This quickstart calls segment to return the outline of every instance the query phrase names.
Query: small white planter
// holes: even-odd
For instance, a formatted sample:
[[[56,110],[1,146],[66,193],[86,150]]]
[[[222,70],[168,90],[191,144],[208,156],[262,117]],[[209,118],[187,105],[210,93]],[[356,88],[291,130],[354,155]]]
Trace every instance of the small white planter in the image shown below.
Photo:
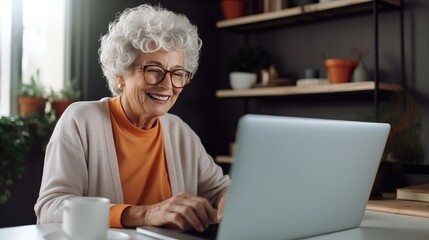
[[[250,88],[255,84],[257,79],[257,75],[256,73],[242,72],[231,72],[229,76],[230,84],[232,89],[245,89]]]

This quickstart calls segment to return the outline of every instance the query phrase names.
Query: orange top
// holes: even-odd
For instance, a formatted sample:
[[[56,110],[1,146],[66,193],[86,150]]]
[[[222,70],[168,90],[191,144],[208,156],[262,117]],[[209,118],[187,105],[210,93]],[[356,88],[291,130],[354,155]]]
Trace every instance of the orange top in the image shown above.
[[[167,199],[172,195],[166,163],[164,149],[164,145],[161,125],[158,119],[154,128],[147,130],[143,130],[138,128],[131,124],[124,112],[120,103],[120,96],[109,100],[109,105],[112,122],[112,126],[115,144],[121,181],[124,197],[124,204],[116,204],[111,207],[110,212],[110,227],[123,227],[121,223],[121,216],[123,212],[128,206],[135,205],[148,205],[160,202]]]

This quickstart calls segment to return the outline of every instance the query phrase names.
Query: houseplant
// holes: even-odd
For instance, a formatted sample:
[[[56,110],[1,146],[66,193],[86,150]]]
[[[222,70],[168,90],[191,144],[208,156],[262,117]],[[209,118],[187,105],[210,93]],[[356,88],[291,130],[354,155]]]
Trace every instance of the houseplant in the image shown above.
[[[420,112],[411,94],[405,91],[401,91],[394,94],[389,101],[380,102],[377,113],[358,115],[359,120],[390,123],[391,128],[384,152],[382,162],[393,162],[405,164],[418,164],[423,162],[425,153],[421,137],[422,125]]]
[[[401,91],[394,94],[389,101],[380,102],[377,113],[370,113],[358,114],[357,119],[362,121],[383,122],[391,124],[391,128],[384,151],[376,180],[374,184],[373,193],[377,194],[382,191],[393,191],[401,184],[397,176],[399,175],[401,165],[406,164],[419,164],[424,161],[425,153],[424,145],[421,140],[422,125],[420,112],[411,94],[405,91]]]
[[[5,204],[12,196],[12,188],[15,182],[25,176],[29,164],[27,160],[29,160],[30,153],[39,152],[44,152],[48,142],[56,123],[55,119],[50,112],[42,115],[35,112],[30,112],[25,117],[19,116],[7,116],[0,117],[0,201],[0,205]]]
[[[342,83],[349,82],[351,78],[353,71],[357,65],[358,63],[357,61],[352,59],[334,58],[329,58],[324,61],[324,63],[326,68],[328,72],[329,80],[332,83]]]
[[[244,15],[246,5],[245,0],[221,0],[221,8],[225,19],[230,19],[240,17]]]
[[[44,97],[45,91],[44,87],[40,84],[40,72],[38,69],[35,74],[30,77],[30,83],[22,83],[18,95],[18,99],[19,105],[20,115],[24,117],[28,115],[28,114],[32,112],[36,112],[40,114],[44,114],[45,109],[45,105],[48,100]]]
[[[30,149],[30,136],[28,124],[23,117],[17,116],[19,117],[0,117],[0,143],[2,147],[0,149],[0,205],[8,201],[11,197],[11,188],[15,181],[21,178],[25,173],[25,161]]]
[[[268,66],[268,56],[264,50],[260,48],[247,46],[239,49],[233,54],[228,57],[228,69],[231,86],[234,88],[247,88],[251,86],[256,83],[257,79],[257,75],[260,71],[262,69]]]
[[[52,88],[51,90],[48,99],[51,105],[51,106],[55,113],[56,118],[58,119],[69,105],[80,98],[80,92],[77,88],[76,85],[77,81],[75,79],[70,81],[66,81],[64,88],[62,89],[58,92],[55,92]]]

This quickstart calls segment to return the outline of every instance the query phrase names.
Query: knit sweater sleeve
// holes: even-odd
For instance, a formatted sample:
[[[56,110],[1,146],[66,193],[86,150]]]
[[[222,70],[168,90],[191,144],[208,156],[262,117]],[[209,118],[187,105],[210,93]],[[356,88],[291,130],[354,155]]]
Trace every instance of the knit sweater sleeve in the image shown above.
[[[106,121],[106,105],[101,102],[79,102],[71,105],[63,114],[56,126],[46,149],[44,166],[41,186],[38,199],[34,207],[38,223],[47,223],[56,221],[57,217],[55,213],[62,203],[65,198],[73,196],[92,196],[105,197],[110,199],[111,203],[122,203],[122,192],[112,136],[107,131],[112,128]]]

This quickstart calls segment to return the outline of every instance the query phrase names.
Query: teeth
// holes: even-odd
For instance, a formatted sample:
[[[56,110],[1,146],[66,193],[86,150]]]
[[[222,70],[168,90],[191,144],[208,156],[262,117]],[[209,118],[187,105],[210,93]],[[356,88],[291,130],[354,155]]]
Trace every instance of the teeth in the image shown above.
[[[153,98],[157,99],[158,100],[165,101],[170,97],[166,96],[162,96],[151,94],[148,95],[151,96]]]

